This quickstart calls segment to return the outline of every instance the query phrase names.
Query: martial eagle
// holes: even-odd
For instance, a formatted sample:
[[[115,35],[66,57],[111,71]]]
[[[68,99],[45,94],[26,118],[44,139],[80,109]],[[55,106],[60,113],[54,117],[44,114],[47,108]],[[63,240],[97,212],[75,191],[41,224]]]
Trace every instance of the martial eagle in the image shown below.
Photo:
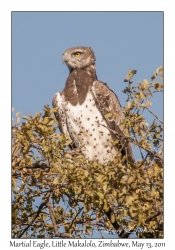
[[[80,148],[83,155],[90,161],[97,160],[101,163],[105,163],[109,161],[112,161],[117,154],[119,150],[131,160],[134,160],[131,147],[127,141],[123,138],[124,134],[121,126],[122,116],[122,111],[120,103],[115,93],[104,83],[98,80],[96,75],[95,58],[92,48],[79,46],[72,48],[66,50],[63,54],[62,60],[65,62],[70,72],[64,88],[61,92],[54,95],[52,102],[54,107],[59,107],[58,112],[54,114],[59,123],[59,128],[62,133],[68,135],[72,141],[73,148]],[[111,140],[118,140],[118,143],[114,145]]]

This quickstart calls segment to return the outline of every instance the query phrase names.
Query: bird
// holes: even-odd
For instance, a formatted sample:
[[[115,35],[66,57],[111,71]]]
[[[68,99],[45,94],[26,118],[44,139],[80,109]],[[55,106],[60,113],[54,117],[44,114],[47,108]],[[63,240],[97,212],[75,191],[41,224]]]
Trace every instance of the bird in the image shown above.
[[[88,161],[97,161],[102,164],[105,164],[114,160],[115,157],[121,152],[122,156],[127,156],[127,160],[134,161],[131,145],[126,141],[122,126],[121,125],[123,118],[122,109],[117,95],[109,88],[107,84],[97,79],[95,62],[96,62],[94,51],[89,47],[80,46],[66,49],[62,55],[62,60],[67,66],[69,70],[69,74],[66,81],[64,89],[59,93],[58,91],[53,97],[52,102],[53,108],[58,107],[58,111],[55,112],[55,116],[58,121],[60,132],[68,136],[68,138],[72,141],[71,148],[73,150],[79,149]]]

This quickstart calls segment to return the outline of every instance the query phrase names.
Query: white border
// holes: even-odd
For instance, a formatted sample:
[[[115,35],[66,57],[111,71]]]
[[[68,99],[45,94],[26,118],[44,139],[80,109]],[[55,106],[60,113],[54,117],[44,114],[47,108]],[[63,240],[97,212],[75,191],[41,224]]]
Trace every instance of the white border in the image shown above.
[[[175,172],[174,159],[174,137],[175,119],[174,102],[175,98],[174,85],[174,45],[175,43],[174,38],[175,34],[174,29],[174,6],[173,1],[134,1],[97,1],[91,0],[87,1],[65,0],[64,1],[54,0],[47,1],[43,0],[2,0],[0,4],[0,70],[0,84],[1,88],[0,95],[0,108],[1,112],[0,127],[1,125],[0,134],[1,141],[0,146],[0,163],[1,168],[0,181],[1,203],[0,207],[1,223],[0,231],[1,239],[1,248],[5,249],[9,248],[10,232],[9,228],[11,228],[11,219],[9,215],[11,204],[11,190],[10,186],[11,174],[11,159],[10,155],[11,149],[11,136],[10,132],[11,128],[11,48],[11,11],[94,11],[164,11],[165,27],[164,35],[165,47],[164,51],[165,59],[165,95],[164,93],[165,103],[164,117],[165,121],[165,197],[164,201],[165,205],[165,235],[163,240],[144,240],[144,242],[165,242],[166,246],[165,249],[170,249],[173,247],[174,225],[174,208],[173,200],[174,195],[173,188]]]

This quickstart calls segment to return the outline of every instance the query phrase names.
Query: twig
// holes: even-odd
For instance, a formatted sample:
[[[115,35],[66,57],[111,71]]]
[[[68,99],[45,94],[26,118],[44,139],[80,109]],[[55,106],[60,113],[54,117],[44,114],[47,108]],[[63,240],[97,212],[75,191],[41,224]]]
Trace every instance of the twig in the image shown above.
[[[49,211],[50,216],[53,226],[55,234],[55,236],[62,238],[74,238],[71,234],[67,233],[60,233],[58,230],[55,219],[53,214],[52,207],[51,203],[49,202],[47,202],[46,205]]]
[[[118,151],[116,157],[120,154],[118,153],[121,153],[124,148],[124,147],[126,143],[126,141]]]
[[[141,164],[140,164],[138,168],[140,168],[146,160],[149,154],[150,153],[147,153]]]
[[[50,193],[48,193],[43,199],[43,201],[40,205],[36,214],[33,218],[31,222],[29,224],[22,232],[19,236],[20,239],[23,235],[33,223],[39,215],[42,209],[46,204],[50,195]]]
[[[104,238],[103,234],[100,228],[97,230],[99,231],[102,238]]]
[[[137,142],[138,144],[138,141],[134,132],[133,128],[132,127],[132,132],[134,135],[135,139]],[[142,157],[142,159],[144,159],[142,151],[139,145],[139,150]]]
[[[70,225],[68,230],[71,228],[78,215],[80,214],[83,209],[83,206],[78,212],[72,221]]]
[[[158,118],[158,116],[153,113],[148,107],[143,107],[145,108],[153,115],[163,124],[163,122],[164,121],[160,120],[160,118]]]
[[[154,214],[146,218],[145,223],[149,222],[151,220],[161,214],[161,212],[159,211]]]
[[[36,163],[32,163],[31,165],[21,167],[16,170],[19,171],[23,169],[23,168],[30,169],[39,169],[37,168],[44,170],[45,172],[49,172],[50,170],[50,168],[47,163],[42,162],[41,164],[38,162],[34,162]]]
[[[35,235],[37,228],[36,226],[35,228],[30,236],[30,238]]]

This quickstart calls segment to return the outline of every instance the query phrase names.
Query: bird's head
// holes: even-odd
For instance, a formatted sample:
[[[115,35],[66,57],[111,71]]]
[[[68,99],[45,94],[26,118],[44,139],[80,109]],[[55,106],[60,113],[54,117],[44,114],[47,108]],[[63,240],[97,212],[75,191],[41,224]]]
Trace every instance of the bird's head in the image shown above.
[[[83,69],[89,67],[95,67],[95,58],[93,50],[89,47],[86,47],[80,46],[78,47],[74,47],[66,50],[62,55],[62,59],[63,63],[65,62],[68,67],[71,73],[74,69]]]

